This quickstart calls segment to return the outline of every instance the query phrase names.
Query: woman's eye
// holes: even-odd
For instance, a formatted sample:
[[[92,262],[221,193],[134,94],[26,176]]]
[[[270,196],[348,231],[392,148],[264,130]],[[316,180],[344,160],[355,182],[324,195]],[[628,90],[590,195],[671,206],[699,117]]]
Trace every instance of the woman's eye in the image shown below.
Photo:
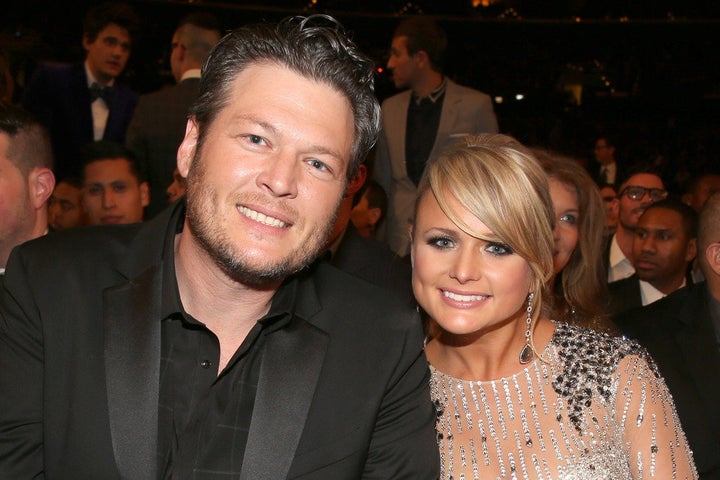
[[[446,237],[432,237],[427,241],[428,245],[432,246],[438,249],[446,249],[451,248],[454,244],[453,239]]]
[[[486,247],[486,251],[493,255],[497,255],[499,256],[504,255],[508,255],[513,253],[512,249],[508,245],[500,243],[494,242],[490,242]]]
[[[569,214],[565,214],[560,217],[560,221],[573,225],[577,224],[577,218],[575,215]]]

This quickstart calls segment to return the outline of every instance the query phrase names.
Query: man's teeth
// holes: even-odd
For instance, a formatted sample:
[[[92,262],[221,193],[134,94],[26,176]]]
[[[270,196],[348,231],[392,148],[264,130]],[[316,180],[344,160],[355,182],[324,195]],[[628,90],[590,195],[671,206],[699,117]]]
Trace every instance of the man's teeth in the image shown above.
[[[456,301],[465,302],[479,301],[487,298],[487,296],[475,295],[462,295],[447,291],[444,291],[443,293],[445,297],[449,298]]]
[[[287,227],[286,223],[278,219],[266,215],[243,206],[238,207],[239,212],[251,219],[265,225],[282,228]]]

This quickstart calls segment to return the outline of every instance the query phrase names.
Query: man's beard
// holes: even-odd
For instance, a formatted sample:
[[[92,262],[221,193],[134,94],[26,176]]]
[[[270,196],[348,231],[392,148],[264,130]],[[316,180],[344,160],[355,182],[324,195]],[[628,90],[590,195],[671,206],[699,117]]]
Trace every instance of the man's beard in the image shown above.
[[[226,225],[234,219],[223,219],[218,211],[218,194],[204,183],[205,169],[198,148],[187,178],[186,205],[186,215],[191,232],[201,246],[225,274],[236,282],[257,288],[270,287],[307,266],[316,258],[324,247],[334,224],[337,211],[337,205],[332,216],[324,223],[313,229],[310,236],[301,245],[297,245],[282,258],[266,258],[262,263],[256,262],[243,253],[242,245],[233,244],[228,234]]]

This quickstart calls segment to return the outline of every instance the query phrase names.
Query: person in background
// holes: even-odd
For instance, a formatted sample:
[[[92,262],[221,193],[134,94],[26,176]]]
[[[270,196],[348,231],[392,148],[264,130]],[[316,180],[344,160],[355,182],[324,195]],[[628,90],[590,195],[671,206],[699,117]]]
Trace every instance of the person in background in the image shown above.
[[[61,231],[85,225],[88,223],[87,215],[82,201],[83,191],[82,179],[75,177],[67,177],[58,182],[48,202],[48,224],[53,231]]]
[[[413,288],[419,304],[437,326],[436,334],[428,340],[425,351],[431,366],[431,395],[438,408],[437,436],[441,462],[441,478],[498,478],[511,475],[520,478],[694,479],[698,477],[669,392],[649,354],[636,343],[562,322],[551,321],[546,312],[547,288],[553,269],[553,208],[544,171],[528,150],[511,138],[501,135],[473,136],[428,164],[419,186],[412,240]]]
[[[107,2],[92,7],[84,18],[82,44],[86,54],[84,63],[75,65],[57,64],[42,64],[38,66],[24,92],[23,106],[35,115],[50,131],[55,159],[55,173],[58,179],[73,175],[80,176],[79,153],[83,146],[94,141],[104,140],[122,143],[138,99],[137,94],[119,83],[118,78],[125,69],[131,52],[133,37],[137,34],[139,20],[133,9],[127,4],[116,2]]]
[[[548,176],[549,188],[555,216],[554,230],[553,276],[551,280],[553,311],[556,319],[604,331],[611,329],[606,313],[607,285],[602,258],[603,242],[604,207],[597,187],[584,168],[572,159],[550,151],[534,149],[533,152]]]
[[[604,257],[608,272],[608,283],[630,277],[635,271],[632,262],[632,248],[635,230],[639,218],[648,206],[667,197],[668,193],[660,176],[653,171],[643,166],[639,166],[629,174],[628,178],[623,180],[618,190],[618,223],[615,234],[607,240]]]
[[[134,153],[146,172],[151,195],[150,203],[146,211],[146,219],[151,218],[168,206],[164,191],[171,180],[176,163],[177,151],[184,135],[189,108],[196,95],[200,84],[201,66],[212,48],[221,39],[221,28],[219,20],[212,14],[205,12],[195,12],[181,19],[172,37],[170,63],[176,85],[148,94],[141,96],[131,122],[128,128],[126,145]]]
[[[618,213],[619,205],[619,201],[617,196],[617,192],[613,186],[605,184],[606,185],[600,185],[600,194],[604,205],[605,213],[605,227],[603,233],[604,237],[608,238],[615,234],[617,229],[619,212]]]
[[[179,171],[176,167],[173,172],[173,180],[171,184],[167,187],[166,191],[167,199],[168,203],[173,203],[183,196],[186,191],[186,183],[185,178],[180,175]]]
[[[671,197],[653,204],[647,208],[638,221],[633,242],[632,257],[635,268],[635,274],[625,279],[609,284],[610,302],[609,313],[615,314],[628,309],[648,305],[692,282],[690,268],[697,253],[697,233],[698,215],[693,209],[675,198]]]
[[[682,197],[682,201],[693,208],[696,212],[700,212],[710,196],[719,191],[720,191],[720,174],[711,172],[705,172],[692,180]]]
[[[609,185],[616,188],[624,176],[624,171],[621,164],[615,159],[616,143],[610,136],[606,135],[597,138],[593,150],[595,159],[598,164],[598,167],[594,175],[595,182],[599,185]]]
[[[374,177],[388,194],[389,208],[386,221],[378,235],[401,257],[407,256],[409,245],[408,231],[412,222],[413,206],[419,180],[426,163],[440,154],[464,135],[498,131],[498,125],[491,98],[484,93],[457,84],[443,74],[447,44],[446,34],[432,18],[427,16],[415,16],[401,21],[394,33],[387,65],[396,88],[406,90],[385,100],[382,107],[382,129],[375,154]]]
[[[110,224],[128,224],[142,222],[144,217],[144,209],[149,203],[149,188],[140,164],[129,150],[122,146],[114,143],[101,141],[86,146],[81,153],[83,164],[83,206],[87,214],[89,225]]]
[[[96,479],[217,478],[268,479],[438,479],[439,465],[421,324],[416,311],[387,292],[315,259],[323,252],[345,189],[377,138],[380,110],[374,91],[374,66],[332,17],[316,15],[241,27],[223,38],[208,59],[178,155],[178,170],[187,180],[186,198],[146,223],[79,229],[71,235],[52,235],[26,244],[12,253],[0,299],[0,478]]]
[[[625,335],[638,340],[649,352],[655,360],[672,394],[700,476],[701,480],[717,480],[720,476],[720,363],[720,193],[716,193],[709,198],[700,214],[698,237],[698,259],[706,280],[675,291],[666,297],[645,307],[624,311],[613,318]]]
[[[0,101],[0,276],[4,274],[7,261],[12,249],[24,242],[43,235],[47,232],[47,202],[54,188],[55,180],[52,170],[53,160],[49,137],[46,130],[32,115],[20,108]]]
[[[363,187],[356,196],[357,200],[352,208],[350,217],[353,224],[359,234],[366,238],[372,238],[378,226],[381,225],[387,210],[387,195],[383,188],[374,180],[368,179]]]

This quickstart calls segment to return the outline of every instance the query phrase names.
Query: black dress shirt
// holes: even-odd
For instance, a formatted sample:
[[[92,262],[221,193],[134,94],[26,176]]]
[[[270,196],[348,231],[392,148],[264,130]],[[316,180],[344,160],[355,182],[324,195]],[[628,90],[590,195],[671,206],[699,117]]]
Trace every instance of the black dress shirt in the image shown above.
[[[222,372],[217,372],[220,355],[219,339],[205,325],[184,311],[177,286],[174,264],[174,235],[169,235],[165,242],[162,309],[162,355],[161,359],[158,451],[159,479],[198,479],[237,478],[241,469],[253,410],[263,350],[270,334],[291,323],[294,300],[294,281],[282,286],[275,295],[269,312],[256,323]],[[177,228],[182,227],[182,217]]]
[[[429,96],[420,98],[413,93],[408,110],[406,134],[406,165],[408,176],[417,186],[419,182],[435,142],[440,121],[444,97],[448,79],[444,79],[440,86],[432,92]]]

